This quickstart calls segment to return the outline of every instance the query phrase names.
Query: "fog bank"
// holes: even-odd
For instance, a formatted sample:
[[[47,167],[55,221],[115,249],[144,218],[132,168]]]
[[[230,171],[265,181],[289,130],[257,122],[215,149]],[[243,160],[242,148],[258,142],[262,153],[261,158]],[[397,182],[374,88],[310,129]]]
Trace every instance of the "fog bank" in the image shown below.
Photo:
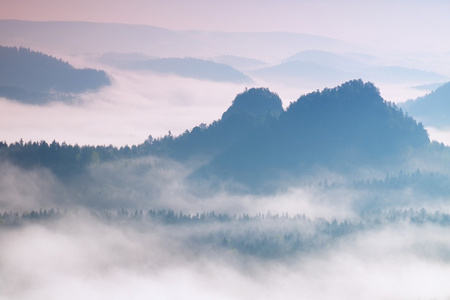
[[[206,225],[183,229],[169,225],[155,225],[145,228],[138,229],[125,225],[106,225],[91,218],[75,216],[47,224],[32,224],[17,228],[0,230],[0,239],[5,242],[0,249],[0,299],[60,299],[62,294],[67,299],[113,299],[154,297],[168,299],[190,298],[207,299],[271,299],[275,298],[292,299],[306,298],[313,299],[404,299],[449,299],[448,283],[450,271],[448,255],[450,244],[445,237],[450,233],[448,228],[437,225],[417,225],[402,223],[387,225],[375,230],[368,230],[341,238],[336,243],[313,252],[301,252],[287,260],[265,260],[210,246],[203,246],[191,238],[202,232],[211,231],[213,227]]]

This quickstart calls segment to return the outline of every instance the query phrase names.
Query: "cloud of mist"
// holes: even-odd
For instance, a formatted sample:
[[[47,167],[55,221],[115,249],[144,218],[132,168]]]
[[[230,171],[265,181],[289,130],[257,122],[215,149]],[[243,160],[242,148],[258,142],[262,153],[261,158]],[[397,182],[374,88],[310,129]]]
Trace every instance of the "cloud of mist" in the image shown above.
[[[3,211],[27,211],[33,209],[38,209],[44,207],[59,207],[67,205],[70,198],[65,188],[57,178],[48,170],[41,168],[36,168],[29,170],[24,170],[18,167],[5,162],[1,162],[0,167],[1,171],[0,176],[0,188],[1,192],[0,199],[0,206]]]
[[[75,215],[49,224],[32,224],[0,231],[0,239],[5,242],[0,249],[0,299],[59,299],[63,294],[66,299],[113,299],[154,297],[168,299],[190,298],[209,299],[246,299],[250,298],[271,299],[275,298],[292,299],[306,298],[313,299],[353,299],[357,298],[374,299],[447,299],[450,295],[448,288],[450,266],[448,254],[450,244],[446,237],[450,233],[448,228],[435,225],[420,226],[404,223],[398,223],[375,230],[367,230],[342,238],[336,243],[313,252],[301,252],[287,260],[267,260],[213,248],[209,245],[203,246],[190,237],[197,235],[207,235],[215,230],[210,224],[182,229],[168,225],[151,225],[147,228],[136,228],[132,226],[108,225],[91,218]]]
[[[232,182],[221,182],[220,186],[210,184],[208,180],[197,180],[189,179],[189,175],[204,162],[180,163],[166,158],[148,156],[139,158],[91,164],[84,171],[62,181],[49,170],[41,167],[25,169],[4,162],[1,166],[0,185],[1,190],[0,203],[2,210],[24,212],[43,209],[70,209],[79,208],[97,211],[116,211],[123,208],[130,210],[171,209],[177,212],[190,213],[213,212],[235,214],[272,214],[307,215],[313,218],[336,219],[340,220],[357,218],[361,213],[389,209],[427,208],[433,210],[446,210],[446,175],[436,178],[423,177],[424,184],[418,185],[413,181],[405,185],[391,186],[390,182],[381,186],[368,184],[373,180],[385,180],[386,175],[395,176],[399,175],[372,172],[368,170],[360,172],[352,179],[342,177],[324,170],[315,176],[304,178],[296,184],[279,182],[280,189],[266,194],[243,192],[237,192]],[[356,186],[355,182],[364,181],[364,186]],[[438,181],[430,186],[429,180]],[[416,173],[417,163],[411,171]]]
[[[149,73],[136,73],[116,71],[112,74],[113,78],[112,86],[78,96],[72,103],[53,102],[43,106],[27,105],[4,99],[0,99],[0,105],[2,109],[0,113],[0,127],[4,133],[2,139],[8,142],[14,142],[20,139],[38,141],[43,140],[64,142],[82,145],[86,144],[123,146],[141,143],[150,135],[157,137],[167,134],[169,130],[175,135],[191,129],[201,123],[209,123],[220,118],[221,114],[228,108],[236,94],[244,91],[245,85],[210,82],[172,76],[159,76]]]
[[[231,194],[223,190],[200,197],[194,193],[185,178],[194,167],[159,158],[148,157],[139,159],[125,160],[91,166],[84,180],[90,183],[81,200],[71,193],[71,186],[64,186],[46,169],[23,170],[9,165],[2,165],[0,184],[2,191],[1,206],[16,210],[28,211],[32,209],[51,208],[64,200],[66,206],[78,207],[78,212],[68,214],[59,219],[35,223],[25,223],[17,227],[0,227],[0,299],[59,299],[63,294],[66,299],[114,299],[151,297],[169,299],[189,298],[210,299],[274,299],[352,299],[356,298],[373,299],[446,299],[450,297],[448,286],[450,266],[450,243],[447,238],[450,228],[434,224],[418,225],[400,221],[354,232],[331,241],[312,251],[300,251],[286,258],[267,259],[238,252],[214,242],[216,234],[231,234],[238,237],[253,232],[262,234],[280,231],[281,237],[285,228],[296,228],[314,235],[314,228],[268,220],[248,223],[205,223],[182,225],[155,223],[108,222],[89,215],[89,211],[114,211],[119,208],[138,209],[171,209],[185,213],[210,212],[236,214],[303,214],[312,219],[359,221],[361,209],[369,202],[384,210],[409,207],[422,196],[408,189],[380,191],[372,195],[370,190],[358,190],[346,187],[336,188],[301,186],[270,195]],[[415,203],[436,209],[445,208],[445,203],[424,202]],[[340,178],[325,173],[331,181]]]
[[[450,128],[438,128],[427,126],[426,129],[428,131],[430,139],[433,140],[437,141],[437,142],[445,144],[445,145],[450,146]]]

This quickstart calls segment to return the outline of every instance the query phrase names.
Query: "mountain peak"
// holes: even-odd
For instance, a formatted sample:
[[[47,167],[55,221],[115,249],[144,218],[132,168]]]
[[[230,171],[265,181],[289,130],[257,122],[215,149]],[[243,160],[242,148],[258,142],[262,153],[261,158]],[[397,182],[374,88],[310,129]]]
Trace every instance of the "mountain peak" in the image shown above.
[[[235,114],[249,114],[258,117],[263,117],[267,115],[278,116],[283,112],[282,102],[280,98],[277,94],[272,92],[266,88],[250,88],[252,89],[247,89],[242,93],[238,94],[233,101],[232,104],[224,114],[222,115],[222,119],[226,119]]]
[[[300,97],[297,101],[292,103],[287,110],[290,111],[294,111],[307,104],[312,105],[320,106],[321,109],[328,107],[335,109],[337,105],[348,105],[348,104],[368,107],[367,104],[379,104],[383,105],[386,101],[382,98],[378,89],[372,82],[364,82],[360,79],[357,80],[352,80],[344,83],[334,88],[326,88],[321,91],[317,90],[317,91]]]
[[[407,149],[419,149],[429,144],[429,138],[422,125],[406,115],[394,105],[384,100],[375,86],[369,82],[365,83],[361,80],[352,80],[334,88],[329,88],[302,96],[275,120],[263,126],[256,127],[248,134],[242,136],[195,173],[200,176],[216,176],[233,180],[241,184],[257,188],[267,186],[273,179],[275,174],[282,176],[302,176],[308,174],[318,168],[325,168],[334,172],[350,172],[370,167],[382,169],[404,164],[404,154]],[[266,90],[255,90],[247,94],[238,95],[227,113],[240,108],[242,97],[252,95],[252,93],[270,93]]]
[[[379,157],[403,148],[407,145],[414,146],[429,144],[427,133],[421,124],[417,124],[415,120],[406,116],[395,105],[384,100],[381,96],[377,87],[369,82],[365,83],[361,80],[353,80],[331,89],[327,88],[320,92],[319,91],[302,96],[295,102],[291,104],[280,120],[285,128],[291,128],[307,135],[311,142],[323,139],[327,141],[323,148],[327,151],[337,145],[341,148],[347,148],[350,144],[361,149],[361,153],[374,157]]]

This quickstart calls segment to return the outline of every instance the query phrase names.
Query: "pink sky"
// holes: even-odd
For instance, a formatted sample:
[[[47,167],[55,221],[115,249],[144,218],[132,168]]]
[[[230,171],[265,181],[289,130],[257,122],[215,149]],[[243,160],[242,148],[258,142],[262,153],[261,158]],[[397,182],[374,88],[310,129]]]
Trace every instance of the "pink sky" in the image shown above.
[[[447,16],[450,11],[450,2],[441,0],[422,1],[418,0],[372,0],[368,1],[352,0],[342,1],[324,0],[312,1],[278,0],[230,0],[226,1],[204,0],[131,0],[127,1],[113,0],[0,0],[0,19],[13,19],[45,21],[50,20],[61,20],[144,24],[177,30],[257,31],[284,31],[316,34],[371,45],[382,45],[406,49],[411,48],[427,51],[434,49],[450,51],[450,42],[447,37],[450,33],[450,22]]]

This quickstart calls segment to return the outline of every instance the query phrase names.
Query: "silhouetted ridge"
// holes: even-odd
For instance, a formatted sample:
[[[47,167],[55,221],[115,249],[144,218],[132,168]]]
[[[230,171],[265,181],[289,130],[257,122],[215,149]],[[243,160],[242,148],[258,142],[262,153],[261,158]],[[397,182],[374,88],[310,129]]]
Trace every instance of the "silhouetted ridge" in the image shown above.
[[[404,115],[402,111],[393,104],[387,102],[381,97],[377,88],[371,83],[364,83],[360,80],[354,80],[332,89],[325,89],[321,92],[316,92],[300,97],[296,102],[292,103],[280,119],[280,127],[289,132],[283,142],[296,142],[292,146],[302,152],[309,148],[311,152],[307,155],[323,159],[327,158],[331,160],[340,157],[346,157],[351,152],[366,160],[378,159],[395,155],[409,147],[416,147],[425,145],[429,143],[428,135],[421,124],[417,124],[415,120]],[[309,146],[304,145],[307,139]],[[301,138],[294,138],[300,134]]]
[[[48,55],[25,48],[7,47],[0,46],[0,96],[29,103],[43,103],[54,99],[55,93],[78,93],[97,89],[110,83],[109,79],[106,72],[92,69],[76,69],[68,63]],[[69,97],[61,97],[61,99],[66,99]]]
[[[418,98],[415,100],[410,100],[402,104],[402,108],[415,118],[423,121],[426,126],[444,127],[448,127],[450,124],[449,116],[450,112],[450,83],[446,83],[429,94]]]
[[[193,58],[154,58],[152,59],[148,59],[124,60],[116,62],[114,65],[121,68],[135,70],[147,70],[161,74],[170,74],[179,76],[204,80],[209,80],[221,82],[231,82],[238,83],[251,82],[252,80],[247,76],[233,67],[223,64],[205,60]]]
[[[277,118],[283,111],[282,102],[278,95],[274,93],[270,92],[270,90],[266,88],[252,88],[242,93],[237,95],[232,104],[228,109],[222,116],[223,121],[229,117],[234,114],[249,114],[258,117],[263,117],[267,115],[271,115]]]
[[[237,96],[223,118],[208,125],[202,124],[175,137],[170,134],[158,139],[150,138],[141,145],[119,149],[112,147],[83,147],[41,143],[16,143],[9,146],[0,142],[0,161],[7,160],[26,169],[40,166],[48,168],[61,177],[71,178],[93,163],[152,155],[167,156],[181,162],[189,162],[200,166],[191,174],[191,178],[214,179],[210,182],[235,182],[255,190],[272,190],[280,186],[280,182],[290,182],[298,180],[304,176],[309,178],[317,171],[327,170],[344,175],[355,174],[362,170],[377,170],[383,172],[399,172],[409,159],[435,163],[438,156],[443,162],[449,153],[431,146],[428,136],[422,125],[404,114],[398,107],[383,100],[374,84],[354,80],[332,89],[328,88],[302,96],[283,112],[280,98],[266,89],[250,89]]]
[[[360,80],[354,80],[332,89],[329,88],[302,96],[275,120],[270,125],[262,126],[235,144],[197,172],[203,176],[218,176],[252,186],[261,186],[266,182],[278,178],[277,174],[305,175],[316,167],[323,167],[336,171],[347,171],[370,166],[375,167],[398,165],[402,163],[403,156],[410,149],[420,148],[429,144],[428,136],[422,125],[406,115],[394,105],[383,100],[377,88],[371,83],[364,83]]]
[[[188,159],[194,157],[213,157],[222,153],[237,143],[247,139],[263,127],[271,126],[283,111],[281,100],[277,94],[271,92],[266,88],[252,88],[237,95],[232,104],[224,114],[220,120],[215,121],[207,127],[204,123],[195,127],[190,131],[186,130],[183,134],[175,138],[168,136],[155,141],[150,145],[143,145],[144,148],[148,146],[150,152],[171,156],[177,159]]]

